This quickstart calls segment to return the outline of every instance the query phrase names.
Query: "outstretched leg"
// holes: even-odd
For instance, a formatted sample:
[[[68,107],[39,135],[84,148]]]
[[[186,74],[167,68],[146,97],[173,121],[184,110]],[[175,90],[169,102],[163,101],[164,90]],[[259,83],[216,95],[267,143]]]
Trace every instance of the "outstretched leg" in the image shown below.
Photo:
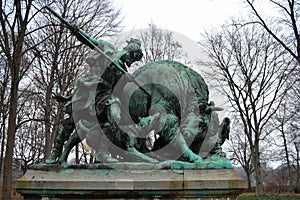
[[[182,154],[182,158],[190,162],[201,162],[202,158],[198,155],[193,152],[188,146],[185,139],[181,133],[180,134],[179,122],[178,124],[178,119],[175,115],[171,114],[167,114],[169,115],[166,115],[166,122],[162,132],[162,135],[166,144],[170,143],[176,150],[177,151],[178,149],[178,153]]]
[[[108,140],[105,135],[102,129],[99,129],[98,126],[94,126],[96,127],[91,128],[86,136],[86,141],[89,146],[96,150],[96,157],[97,161],[104,163],[112,163],[117,162],[120,160],[111,157],[108,149],[109,142],[105,142]]]
[[[197,163],[202,161],[202,158],[198,155],[196,154],[192,151],[190,149],[187,145],[185,140],[181,133],[178,133],[176,137],[174,138],[174,142],[176,146],[178,146],[181,152],[184,152],[182,156],[183,156],[184,159],[190,161],[188,162],[192,162]]]
[[[78,134],[76,130],[69,138],[66,144],[65,145],[64,151],[63,151],[61,156],[59,160],[59,163],[66,163],[67,161],[68,156],[73,147],[80,143],[81,141],[81,139]]]
[[[55,139],[55,143],[50,155],[49,156],[45,161],[46,164],[51,164],[56,163],[57,159],[61,156],[63,148],[63,146],[66,140],[68,140],[70,136],[74,130],[75,129],[75,125],[72,117],[68,117],[70,118],[65,119],[60,128],[57,135]]]

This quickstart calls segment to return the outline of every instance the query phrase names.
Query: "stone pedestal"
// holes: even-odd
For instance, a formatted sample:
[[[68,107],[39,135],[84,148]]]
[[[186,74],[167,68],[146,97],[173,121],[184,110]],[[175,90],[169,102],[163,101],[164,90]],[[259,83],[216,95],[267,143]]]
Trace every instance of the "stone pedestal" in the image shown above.
[[[24,176],[13,183],[18,192],[22,194],[25,199],[44,199],[42,200],[51,199],[124,199],[128,198],[133,199],[164,199],[177,198],[212,199],[235,199],[247,186],[246,181],[237,176],[236,172],[232,169],[177,169],[179,170],[163,169],[159,170],[153,169],[139,169],[138,165],[129,169],[119,169],[99,168],[95,169],[69,168],[62,169],[58,167],[51,167],[51,170],[47,169],[29,169]]]

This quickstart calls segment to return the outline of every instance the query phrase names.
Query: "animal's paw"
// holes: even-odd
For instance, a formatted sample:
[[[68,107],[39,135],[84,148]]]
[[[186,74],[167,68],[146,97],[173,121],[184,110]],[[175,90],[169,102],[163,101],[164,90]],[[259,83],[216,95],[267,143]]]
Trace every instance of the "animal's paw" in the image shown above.
[[[203,159],[198,155],[194,153],[190,150],[188,150],[184,153],[184,157],[190,162],[195,163],[199,163],[203,161]]]
[[[47,159],[45,161],[46,164],[53,164],[57,162],[57,159],[59,154],[57,150],[55,149],[54,148],[51,152],[51,153]]]
[[[155,159],[150,158],[147,160],[151,163],[155,164],[159,163],[159,161]]]

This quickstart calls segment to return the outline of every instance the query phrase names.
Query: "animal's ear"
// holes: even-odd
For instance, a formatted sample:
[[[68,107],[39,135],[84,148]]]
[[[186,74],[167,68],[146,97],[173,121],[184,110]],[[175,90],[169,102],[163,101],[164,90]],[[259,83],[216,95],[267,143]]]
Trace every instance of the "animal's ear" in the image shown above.
[[[224,119],[227,124],[230,125],[231,121],[229,117],[225,117]]]

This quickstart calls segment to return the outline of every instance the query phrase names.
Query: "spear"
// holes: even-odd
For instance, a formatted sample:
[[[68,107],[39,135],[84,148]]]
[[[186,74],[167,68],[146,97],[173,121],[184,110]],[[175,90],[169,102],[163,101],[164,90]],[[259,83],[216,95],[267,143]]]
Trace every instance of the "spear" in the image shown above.
[[[46,5],[45,4],[45,8],[49,11],[61,21],[79,40],[91,48],[96,50],[96,51],[102,55],[107,59],[120,71],[124,74],[134,83],[147,95],[151,98],[151,94],[148,93],[142,86],[142,85],[129,75],[120,65],[108,56],[94,43],[87,37],[85,32],[77,27],[77,26],[71,24],[67,21],[61,16],[53,10],[50,6]]]

